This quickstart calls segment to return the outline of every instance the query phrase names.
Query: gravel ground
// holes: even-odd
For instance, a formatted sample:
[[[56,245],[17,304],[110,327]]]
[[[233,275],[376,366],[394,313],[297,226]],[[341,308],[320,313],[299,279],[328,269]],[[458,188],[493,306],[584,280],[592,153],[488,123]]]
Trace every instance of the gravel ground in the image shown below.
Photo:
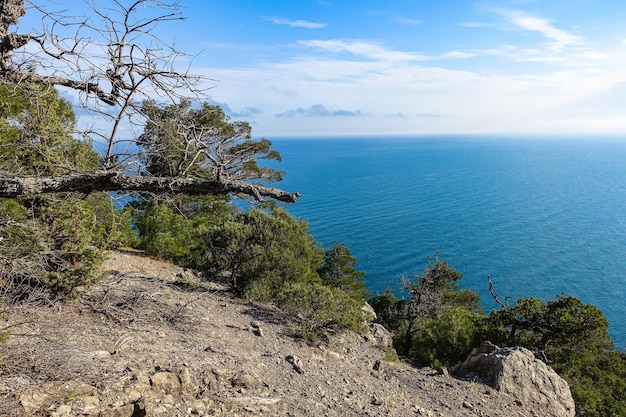
[[[225,284],[204,281],[194,272],[129,251],[111,252],[102,269],[104,277],[100,284],[79,291],[75,300],[50,306],[4,306],[5,317],[0,324],[0,329],[11,325],[12,335],[2,351],[4,365],[0,369],[0,416],[7,416],[158,416],[211,415],[248,416],[420,416],[542,416],[541,412],[525,409],[523,404],[482,384],[457,380],[428,368],[417,369],[403,363],[386,361],[384,351],[375,344],[373,337],[348,333],[331,335],[316,344],[311,344],[292,335],[297,323],[272,306],[253,303],[234,297]]]

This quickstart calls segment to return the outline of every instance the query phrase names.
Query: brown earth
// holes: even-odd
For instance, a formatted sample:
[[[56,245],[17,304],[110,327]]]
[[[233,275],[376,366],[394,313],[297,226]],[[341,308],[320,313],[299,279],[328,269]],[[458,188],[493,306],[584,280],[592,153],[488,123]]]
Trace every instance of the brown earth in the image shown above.
[[[45,306],[28,305],[3,307],[6,314],[0,325],[0,329],[10,327],[12,334],[2,351],[4,365],[0,368],[0,416],[102,416],[115,417],[213,415],[244,416],[492,416],[550,416],[546,411],[530,409],[531,405],[477,382],[461,381],[428,368],[417,369],[401,362],[389,362],[372,335],[337,334],[313,344],[294,336],[295,321],[272,306],[257,304],[234,297],[226,284],[202,281],[196,273],[131,251],[111,253],[103,268],[105,277],[99,285],[79,290],[75,299],[61,304]]]

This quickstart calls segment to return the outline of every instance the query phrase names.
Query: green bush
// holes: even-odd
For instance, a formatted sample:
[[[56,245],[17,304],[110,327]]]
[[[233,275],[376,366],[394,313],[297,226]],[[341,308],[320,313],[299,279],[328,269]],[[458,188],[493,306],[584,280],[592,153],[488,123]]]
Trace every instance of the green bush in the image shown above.
[[[0,287],[0,293],[13,301],[34,297],[42,297],[50,293],[56,296],[67,296],[74,287],[92,282],[103,255],[102,250],[127,243],[132,237],[129,220],[117,212],[108,193],[96,193],[91,195],[71,194],[43,195],[28,199],[0,199],[0,276],[7,277]],[[24,83],[13,86],[6,84],[0,85],[0,170],[23,175],[59,175],[93,169],[98,166],[98,157],[89,141],[77,139],[73,135],[75,121],[70,102],[59,97],[55,89],[39,85]]]
[[[362,311],[363,303],[352,298],[346,293],[337,288],[326,286],[320,283],[312,282],[295,282],[284,286],[276,295],[274,300],[282,309],[301,320],[303,335],[316,334],[324,330],[334,330],[349,329],[358,332],[364,330],[364,323]]]
[[[567,295],[561,295],[557,299],[545,302],[536,298],[524,298],[517,301],[514,306],[493,311],[485,320],[483,338],[488,338],[496,344],[522,346],[532,350],[554,368],[570,385],[577,409],[577,416],[617,416],[626,415],[626,359],[615,351],[608,332],[608,322],[599,309],[592,305],[583,303],[577,298]]]
[[[404,282],[404,288],[409,291],[410,298],[397,298],[390,289],[369,301],[378,316],[394,332],[394,347],[405,357],[421,365],[449,366],[463,361],[472,348],[487,340],[501,346],[522,346],[534,351],[537,357],[545,361],[569,383],[579,416],[626,416],[626,355],[616,352],[608,333],[608,322],[599,309],[572,296],[564,295],[546,302],[535,298],[521,298],[511,307],[504,307],[485,316],[480,310],[476,294],[464,290],[456,284],[461,275],[450,268],[444,260],[429,260],[424,275],[415,275],[415,281]]]
[[[58,93],[54,88],[30,83],[21,83],[17,85],[4,84],[0,85],[0,170],[25,175],[59,175],[93,168],[97,166],[98,158],[89,141],[76,139],[73,135],[75,119],[71,104],[66,100],[59,97]]]
[[[370,306],[374,309],[379,320],[380,320],[392,329],[397,329],[402,325],[401,321],[404,320],[400,314],[401,310],[398,305],[402,300],[396,297],[391,288],[387,287],[382,294],[378,294],[367,302],[371,305]]]
[[[138,145],[148,151],[145,166],[146,171],[155,176],[179,176],[187,178],[216,179],[229,179],[269,182],[281,180],[283,172],[257,164],[262,160],[280,160],[280,154],[271,148],[271,142],[266,139],[253,140],[250,123],[243,121],[232,121],[219,106],[203,103],[198,107],[190,100],[183,100],[177,104],[162,106],[151,100],[144,102],[141,110],[148,122],[137,141]]]
[[[90,284],[95,280],[97,270],[103,260],[104,254],[103,250],[127,244],[130,238],[128,222],[117,213],[109,196],[95,194],[90,196],[70,195],[40,197],[27,201],[7,199],[0,200],[0,219],[4,219],[4,226],[0,228],[0,250],[3,274],[9,278],[4,284],[1,289],[5,296],[17,301],[35,295],[43,295],[37,290],[43,290],[57,296],[69,295],[76,286]]]
[[[237,218],[239,212],[228,202],[228,198],[223,196],[201,196],[191,197],[183,195],[155,197],[139,201],[132,201],[124,208],[123,213],[131,217],[133,226],[137,235],[135,247],[161,259],[167,259],[190,268],[207,271],[212,270],[223,272],[225,247],[220,246],[219,234],[223,232],[225,224]],[[221,239],[227,242],[231,239]]]
[[[394,345],[401,355],[421,364],[435,366],[455,363],[459,358],[467,355],[472,347],[467,348],[475,338],[476,329],[475,322],[480,315],[479,296],[474,292],[461,288],[457,281],[462,278],[462,274],[450,266],[436,254],[434,259],[429,258],[422,275],[414,274],[411,278],[403,277],[402,287],[410,297],[399,299],[388,289],[370,301],[377,314],[394,331]]]
[[[156,257],[177,261],[189,256],[190,250],[188,243],[191,239],[192,233],[192,224],[169,205],[156,199],[143,202],[141,208],[143,211],[141,216],[135,216],[134,222],[134,226],[139,232],[138,247]]]
[[[282,208],[267,210],[252,208],[246,211],[237,210],[226,200],[214,201],[209,205],[209,198],[201,201],[190,198],[183,202],[178,199],[163,201],[148,201],[134,205],[135,226],[139,234],[139,247],[153,254],[202,271],[210,278],[226,274],[235,292],[251,300],[273,303],[301,320],[301,333],[309,337],[322,331],[344,329],[361,330],[363,326],[362,306],[369,295],[362,280],[364,274],[353,269],[357,262],[345,245],[336,245],[325,253],[308,233],[307,223],[292,216]]]
[[[449,366],[457,364],[465,360],[473,348],[480,344],[480,321],[483,315],[459,306],[454,306],[437,313],[434,317],[423,320],[418,329],[412,336],[409,356],[415,363],[426,364],[434,367]]]
[[[270,213],[254,208],[245,213],[241,220],[242,224],[249,226],[251,233],[241,242],[237,243],[242,249],[237,260],[237,270],[235,288],[240,291],[248,298],[263,301],[272,301],[285,285],[300,282],[322,283],[315,270],[322,263],[323,253],[316,243],[312,236],[308,234],[308,225],[304,222],[293,217],[286,210],[279,208]]]
[[[333,247],[325,252],[323,263],[317,268],[317,272],[325,285],[339,289],[351,297],[361,301],[367,300],[371,295],[367,289],[364,280],[364,272],[355,270],[358,260],[352,256],[348,247],[343,244],[335,243]]]
[[[568,381],[577,407],[577,415],[582,416],[602,417],[607,416],[626,416],[626,358],[618,352],[609,350],[603,350],[594,353],[588,352],[572,351],[565,357],[550,363],[556,372]]]

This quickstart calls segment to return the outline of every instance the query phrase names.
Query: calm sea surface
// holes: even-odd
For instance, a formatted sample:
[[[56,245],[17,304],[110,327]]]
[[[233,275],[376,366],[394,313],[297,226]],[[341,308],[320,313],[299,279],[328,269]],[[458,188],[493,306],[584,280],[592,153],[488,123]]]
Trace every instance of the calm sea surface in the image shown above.
[[[460,284],[478,292],[487,311],[496,307],[488,292],[487,273],[491,276],[498,296],[516,298],[534,296],[546,300],[566,293],[598,306],[609,320],[611,336],[619,350],[626,348],[626,140],[588,139],[566,139],[451,137],[417,137],[409,138],[274,139],[273,143],[284,159],[280,166],[287,174],[280,187],[303,194],[298,203],[286,207],[292,214],[309,222],[311,232],[320,243],[329,248],[335,242],[344,242],[359,260],[359,268],[365,272],[368,286],[373,293],[382,292],[387,287],[398,289],[400,274],[422,271],[427,259],[437,253],[465,275]]]

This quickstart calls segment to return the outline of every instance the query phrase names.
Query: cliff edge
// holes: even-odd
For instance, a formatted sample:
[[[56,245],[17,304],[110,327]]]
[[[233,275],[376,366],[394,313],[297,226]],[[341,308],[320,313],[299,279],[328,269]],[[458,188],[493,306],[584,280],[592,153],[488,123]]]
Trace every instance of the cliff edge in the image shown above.
[[[460,380],[428,368],[417,369],[400,362],[388,362],[374,335],[338,334],[312,345],[292,335],[298,323],[271,306],[253,303],[234,297],[226,284],[202,281],[194,272],[129,251],[111,252],[102,269],[105,277],[100,284],[78,291],[75,300],[52,306],[4,306],[6,314],[0,327],[12,326],[12,335],[2,351],[4,365],[0,368],[0,416],[89,416],[112,417],[168,416],[425,416],[554,417],[553,409],[532,400],[516,397],[515,390],[499,391],[477,380]]]

